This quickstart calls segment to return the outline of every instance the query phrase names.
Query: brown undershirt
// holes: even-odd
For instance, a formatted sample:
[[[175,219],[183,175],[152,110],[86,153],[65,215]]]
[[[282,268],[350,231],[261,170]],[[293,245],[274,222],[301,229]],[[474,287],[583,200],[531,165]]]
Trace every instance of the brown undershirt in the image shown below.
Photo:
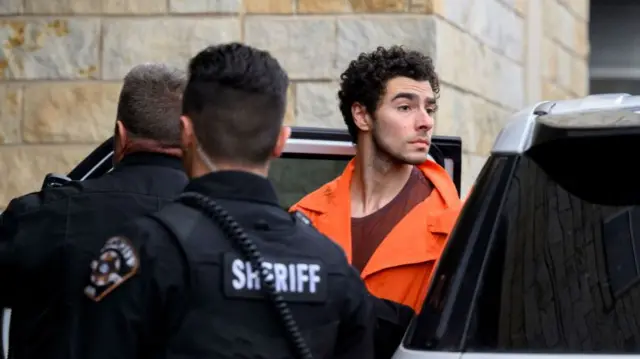
[[[401,220],[417,205],[423,201],[431,194],[433,187],[430,182],[418,168],[414,167],[408,181],[398,195],[387,204],[372,214],[359,218],[351,218],[352,248],[352,265],[361,272],[375,251],[384,239],[391,231],[395,226]]]

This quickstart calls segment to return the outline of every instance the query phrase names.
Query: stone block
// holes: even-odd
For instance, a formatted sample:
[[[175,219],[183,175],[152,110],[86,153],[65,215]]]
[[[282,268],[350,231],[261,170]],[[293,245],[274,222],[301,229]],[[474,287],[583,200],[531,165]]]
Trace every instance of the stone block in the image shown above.
[[[572,54],[567,50],[559,46],[557,54],[558,54],[558,84],[564,88],[564,89],[569,90],[572,88],[572,67],[573,63],[572,58]]]
[[[466,198],[473,186],[477,177],[484,166],[489,156],[463,153],[462,157],[461,188],[461,198],[464,199]]]
[[[5,15],[15,15],[20,14],[22,13],[24,9],[22,0],[3,0],[1,1],[0,2],[0,14]]]
[[[12,144],[19,143],[21,139],[21,124],[23,100],[23,91],[22,86],[18,85],[5,84],[0,86],[0,144]]]
[[[470,8],[454,7],[452,2],[447,2],[448,6],[445,9],[445,13],[452,17],[457,25],[469,31],[474,36],[479,39],[491,48],[519,62],[523,61],[524,43],[524,22],[523,18],[519,16],[510,8],[497,0],[475,0],[470,2]]]
[[[497,0],[506,6],[512,11],[518,14],[522,15],[525,11],[525,9],[527,5],[528,0]]]
[[[120,80],[133,66],[145,62],[162,62],[181,68],[185,68],[189,59],[207,46],[222,43],[241,40],[239,19],[233,18],[213,18],[199,17],[195,18],[132,19],[105,19],[103,28],[104,33],[102,62],[103,66],[102,77],[108,80]]]
[[[540,54],[542,67],[542,76],[546,79],[553,81],[556,81],[558,77],[558,56],[559,47],[553,40],[545,37],[542,41],[542,50]]]
[[[475,126],[476,140],[476,149],[469,146],[464,146],[465,151],[486,155],[489,154],[495,142],[496,137],[512,117],[510,116],[518,110],[507,110],[499,106],[480,97],[472,96],[470,106],[473,114],[471,126]]]
[[[572,62],[573,62],[571,76],[571,89],[575,96],[585,96],[589,94],[589,72],[588,61],[584,59],[576,57],[573,57]]]
[[[557,39],[559,33],[562,25],[559,23],[558,12],[558,7],[560,7],[556,0],[542,0],[543,7],[544,11],[542,11],[543,23],[543,32],[545,36],[553,39]]]
[[[297,5],[297,13],[341,13],[345,12],[368,13],[386,13],[403,12],[408,10],[410,0],[298,0]],[[418,2],[425,2],[423,0]]]
[[[350,62],[355,59],[362,52],[370,52],[379,46],[403,45],[411,49],[420,51],[435,58],[436,52],[436,27],[434,18],[430,16],[399,16],[371,16],[355,18],[338,18],[337,23],[337,68],[340,73],[345,70]]]
[[[297,13],[338,13],[349,12],[351,9],[351,5],[349,0],[298,0],[297,7]]]
[[[126,1],[120,0],[96,0],[92,1],[84,0],[54,0],[47,1],[37,0],[25,0],[25,12],[29,14],[99,14],[103,13],[110,14],[159,14],[167,12],[167,0],[130,0]]]
[[[338,106],[338,101],[337,97],[338,87],[338,83],[303,83],[296,83],[296,119],[295,124],[299,126],[305,126],[327,128],[346,128]]]
[[[252,16],[245,18],[245,29],[244,33],[245,43],[268,51],[277,58],[289,74],[291,79],[332,78],[335,73],[334,63],[336,54],[335,35],[335,23],[333,19],[327,18],[305,17],[293,18]]]
[[[57,173],[67,173],[94,149],[96,145],[72,145],[60,146],[56,145],[38,146],[0,146],[0,173],[8,174],[0,183],[0,206],[6,206],[12,198],[39,190],[45,175],[52,172]]]
[[[525,91],[524,80],[524,70],[522,65],[490,49],[468,34],[442,20],[437,20],[437,46],[436,68],[442,82],[464,89],[513,109],[519,108],[523,104]]]
[[[441,81],[464,88],[471,91],[477,92],[483,87],[481,82],[488,78],[483,72],[484,68],[478,65],[483,63],[485,55],[484,48],[467,34],[452,25],[446,21],[440,19],[436,19],[436,46],[435,67]],[[474,61],[474,66],[468,66],[470,61]]]
[[[239,13],[242,9],[242,0],[170,0],[170,11],[176,13]]]
[[[401,12],[407,10],[407,0],[348,0],[348,3],[350,3],[351,7],[354,12],[379,13]],[[321,0],[315,0],[318,1],[323,1]]]
[[[464,150],[471,153],[489,154],[498,133],[506,124],[510,118],[511,112],[506,110],[487,100],[472,94],[464,92],[443,84],[438,107],[439,107],[436,119],[435,134],[440,135],[458,136],[462,138]]]
[[[437,14],[442,14],[445,0],[409,0],[408,12],[416,13]]]
[[[163,14],[167,12],[168,8],[166,0],[99,0],[102,4],[102,13],[111,14]],[[81,3],[91,3],[90,1],[84,0],[69,0]]]
[[[524,105],[525,89],[525,78],[524,67],[520,64],[514,62],[500,55],[496,54],[491,57],[493,61],[492,72],[490,77],[491,81],[489,93],[493,94],[489,99],[493,100],[503,106],[514,110],[518,110]]]
[[[244,0],[245,13],[275,14],[289,14],[293,13],[294,9],[294,0]]]
[[[576,45],[574,44],[576,36],[575,32],[576,30],[576,20],[569,10],[569,9],[564,6],[556,6],[557,13],[555,14],[556,18],[559,23],[557,24],[558,32],[556,33],[559,43],[563,45],[569,49],[574,49]]]
[[[523,64],[526,49],[525,26],[525,22],[523,18],[512,12],[508,11],[503,11],[504,17],[500,20],[495,22],[501,22],[501,26],[499,28],[498,45],[498,50],[509,58]]]
[[[121,85],[117,83],[97,83],[77,84],[60,83],[56,84],[41,84],[27,85],[25,91],[23,129],[23,138],[26,143],[92,143],[101,142],[113,134],[116,118],[117,104]]]
[[[472,152],[477,151],[479,140],[478,138],[481,134],[476,131],[476,127],[473,122],[474,118],[472,102],[472,95],[447,85],[443,84],[441,86],[440,97],[438,101],[438,110],[435,117],[435,123],[434,134],[438,135],[461,136],[465,149]]]
[[[0,51],[0,78],[28,80],[43,79],[70,79],[97,78],[99,70],[99,51],[98,47],[100,30],[99,19],[57,19],[53,20],[39,19],[0,20],[0,42],[5,44]]]
[[[287,91],[287,107],[285,115],[284,124],[289,125],[295,125],[295,89],[296,83],[291,83]]]
[[[515,11],[516,0],[442,0],[437,2],[433,1],[432,6],[433,10],[460,29],[467,31],[493,49],[503,53],[517,61],[523,61],[524,18]]]
[[[590,0],[570,0],[565,2],[565,4],[575,16],[579,19],[583,21],[588,21],[590,14]]]
[[[519,15],[524,16],[527,12],[528,2],[532,0],[515,0],[514,8],[514,9]]]
[[[590,52],[589,29],[589,23],[585,21],[575,21],[574,38],[574,48],[575,53],[584,58],[587,58]]]
[[[24,0],[24,5],[25,13],[30,14],[78,14],[82,13],[87,14],[99,14],[102,10],[101,2],[96,2],[77,0],[51,0],[47,1],[35,0]]]
[[[567,94],[560,86],[555,83],[548,80],[543,80],[542,85],[542,89],[541,100],[545,101],[550,100],[560,100],[568,98]]]

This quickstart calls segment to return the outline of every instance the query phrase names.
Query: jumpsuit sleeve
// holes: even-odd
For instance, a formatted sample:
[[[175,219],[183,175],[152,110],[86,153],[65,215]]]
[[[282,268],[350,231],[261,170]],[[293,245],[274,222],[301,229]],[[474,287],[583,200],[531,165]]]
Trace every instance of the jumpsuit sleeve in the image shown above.
[[[376,323],[372,298],[361,279],[356,270],[350,267],[348,281],[349,294],[346,301],[341,322],[338,336],[339,340],[335,353],[334,359],[345,359],[350,358],[369,359],[374,358],[374,332]]]
[[[132,359],[148,356],[150,352],[162,349],[154,346],[165,344],[166,339],[175,328],[184,309],[184,301],[187,279],[187,264],[171,235],[154,223],[144,223],[140,219],[122,230],[120,235],[108,239],[98,255],[90,264],[92,272],[84,292],[86,299],[81,321],[81,327],[86,338],[79,345],[83,354],[78,357],[98,359],[106,358],[115,359]],[[153,221],[144,217],[148,222]]]

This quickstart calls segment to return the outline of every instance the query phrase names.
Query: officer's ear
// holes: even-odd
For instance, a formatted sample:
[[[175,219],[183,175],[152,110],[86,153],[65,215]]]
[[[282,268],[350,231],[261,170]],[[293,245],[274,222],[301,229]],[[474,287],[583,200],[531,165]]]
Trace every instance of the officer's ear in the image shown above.
[[[193,126],[191,118],[183,114],[180,118],[181,138],[181,142],[183,150],[184,149],[191,147],[193,143],[194,135]]]
[[[116,122],[114,138],[114,155],[113,159],[114,163],[118,163],[121,160],[125,153],[125,149],[127,142],[128,138],[127,131],[122,121],[118,120]]]
[[[286,143],[289,138],[291,134],[291,128],[288,126],[282,126],[280,131],[276,145],[273,150],[272,155],[274,158],[280,157],[286,145]]]

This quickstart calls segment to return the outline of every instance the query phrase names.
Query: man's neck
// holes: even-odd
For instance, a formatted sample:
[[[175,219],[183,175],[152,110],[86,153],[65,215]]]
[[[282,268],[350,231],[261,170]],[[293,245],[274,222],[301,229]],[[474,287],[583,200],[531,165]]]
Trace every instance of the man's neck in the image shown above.
[[[386,205],[398,195],[409,179],[413,166],[408,164],[399,164],[392,161],[385,156],[373,153],[366,153],[360,150],[356,157],[355,162],[354,174],[352,179],[350,188],[351,196],[351,216],[357,218],[366,216],[375,212]]]
[[[126,156],[138,153],[154,153],[167,155],[176,157],[180,158],[182,155],[182,151],[179,147],[175,146],[170,146],[164,145],[156,141],[145,139],[136,139],[128,142],[121,150],[119,154],[120,160]]]

